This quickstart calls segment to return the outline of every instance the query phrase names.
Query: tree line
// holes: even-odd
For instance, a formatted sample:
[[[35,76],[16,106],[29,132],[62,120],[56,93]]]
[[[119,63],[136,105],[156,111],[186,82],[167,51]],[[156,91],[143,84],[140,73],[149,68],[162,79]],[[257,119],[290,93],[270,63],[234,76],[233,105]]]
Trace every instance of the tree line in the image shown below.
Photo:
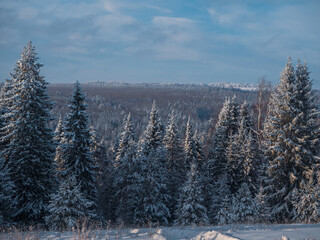
[[[258,115],[259,125],[255,127],[253,114],[246,102],[239,103],[236,97],[226,98],[212,133],[207,133],[206,150],[189,116],[185,134],[180,133],[174,110],[170,115],[168,123],[162,122],[155,101],[149,114],[149,121],[143,133],[137,137],[134,121],[129,113],[123,123],[123,127],[111,149],[107,149],[94,128],[89,126],[84,94],[79,83],[75,83],[66,116],[61,117],[54,132],[47,124],[53,119],[51,115],[52,104],[47,94],[47,83],[40,74],[41,65],[33,45],[30,41],[25,47],[11,75],[1,90],[0,143],[0,223],[4,226],[42,225],[52,229],[64,230],[74,228],[78,220],[82,219],[119,224],[143,226],[147,224],[156,225],[197,225],[264,222],[270,223],[319,222],[320,181],[319,138],[319,115],[307,66],[299,61],[295,69],[290,58],[281,74],[280,81],[270,98],[267,116],[263,125]]]

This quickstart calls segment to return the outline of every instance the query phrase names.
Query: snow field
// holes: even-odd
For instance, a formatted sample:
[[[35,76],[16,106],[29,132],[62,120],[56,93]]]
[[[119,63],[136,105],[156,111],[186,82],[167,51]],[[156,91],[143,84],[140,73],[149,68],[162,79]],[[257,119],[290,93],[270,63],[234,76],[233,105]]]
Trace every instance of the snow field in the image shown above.
[[[6,240],[17,239],[30,239],[53,240],[119,240],[117,239],[126,240],[233,240],[237,239],[242,240],[260,240],[264,239],[271,240],[320,240],[320,224],[290,224],[286,225],[279,224],[277,225],[237,225],[219,226],[197,227],[171,227],[149,228],[132,228],[89,231],[80,233],[74,232],[39,232],[37,233],[31,232],[23,234],[19,233],[9,235],[3,234],[0,235],[0,239]]]

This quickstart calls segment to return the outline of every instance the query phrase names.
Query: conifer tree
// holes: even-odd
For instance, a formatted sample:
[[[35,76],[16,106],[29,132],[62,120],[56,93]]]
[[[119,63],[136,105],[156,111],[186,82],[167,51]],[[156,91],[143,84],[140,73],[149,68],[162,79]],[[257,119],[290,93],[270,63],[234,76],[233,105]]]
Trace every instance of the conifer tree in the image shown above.
[[[225,194],[225,195],[220,204],[219,207],[217,214],[215,217],[216,218],[216,222],[220,225],[225,225],[230,223],[231,221],[231,214],[230,216],[232,205],[232,195],[230,194]]]
[[[140,191],[140,186],[138,181],[140,178],[136,179],[139,169],[137,163],[137,149],[136,136],[133,128],[133,124],[129,113],[128,116],[124,123],[123,131],[119,143],[119,147],[117,155],[115,161],[115,173],[114,186],[116,190],[115,196],[117,204],[115,215],[117,216],[117,221],[122,222],[129,224],[132,224],[134,219],[134,211],[137,207],[138,202],[137,201],[138,195]]]
[[[96,166],[95,171],[95,175],[96,179],[95,183],[97,191],[97,211],[98,217],[102,222],[104,219],[104,208],[106,204],[105,194],[105,190],[109,191],[108,187],[108,183],[106,182],[107,162],[107,157],[105,144],[98,134],[92,125],[89,132],[90,136],[90,151],[92,155],[95,166]]]
[[[46,218],[46,222],[49,227],[53,230],[60,230],[58,231],[70,230],[76,226],[77,222],[83,218],[87,218],[94,217],[94,215],[88,215],[87,209],[91,209],[94,204],[89,200],[84,197],[80,189],[80,185],[77,185],[75,176],[70,176],[65,181],[61,181],[57,193],[52,194],[50,203],[49,208],[49,214]]]
[[[243,104],[241,104],[239,115],[239,122],[240,124],[242,120],[243,122],[244,128],[246,132],[247,133],[251,132],[252,134],[256,134],[256,132],[254,127],[252,114],[250,114],[248,107],[248,105],[246,101],[245,100]]]
[[[204,203],[205,208],[208,209],[211,207],[212,189],[210,176],[210,172],[208,168],[207,158],[205,156],[204,151],[202,147],[202,143],[200,141],[197,130],[196,130],[193,138],[195,143],[195,144],[197,156],[197,161],[198,166],[197,168],[200,174],[199,187],[202,188]]]
[[[7,175],[5,171],[5,166],[6,162],[4,158],[0,156],[0,226],[4,225],[9,221],[8,216],[10,216],[10,199],[7,197],[10,196],[9,192],[12,186],[10,180]],[[0,111],[0,133],[1,135],[1,130],[6,125],[3,123],[3,119],[4,111]],[[5,148],[6,144],[2,141],[0,144],[0,152]]]
[[[200,174],[197,168],[197,163],[193,162],[189,171],[187,179],[181,191],[178,205],[176,214],[177,218],[176,220],[176,224],[183,225],[205,225],[209,224],[209,220],[207,214],[207,210],[204,205],[204,201],[202,189],[199,185],[201,180]]]
[[[320,134],[319,129],[319,117],[318,106],[314,103],[316,102],[315,97],[312,91],[312,82],[309,76],[309,72],[306,63],[302,64],[299,59],[296,70],[296,82],[294,90],[295,96],[295,109],[296,111],[294,121],[293,119],[295,138],[295,147],[299,149],[296,153],[295,158],[295,164],[301,167],[298,172],[295,173],[296,182],[299,181],[298,185],[299,189],[295,191],[292,203],[294,208],[294,218],[301,222],[317,222],[320,218],[319,206],[320,194],[319,182],[320,170],[319,149],[320,142],[319,140]]]
[[[257,187],[255,179],[256,177],[256,171],[254,167],[254,163],[258,160],[257,150],[257,146],[256,142],[252,139],[252,131],[249,131],[246,124],[246,118],[243,116],[240,122],[240,127],[237,134],[233,135],[230,139],[230,142],[227,151],[228,162],[227,167],[227,172],[229,181],[230,193],[234,195],[238,190],[241,186],[245,182],[250,189],[252,196],[254,196],[257,191]]]
[[[61,181],[61,172],[63,169],[62,149],[62,145],[64,140],[63,125],[63,121],[61,116],[60,115],[59,120],[54,133],[54,138],[53,138],[56,145],[56,148],[54,162],[56,166],[56,172],[58,182],[60,179]]]
[[[75,82],[74,89],[70,104],[68,106],[71,111],[67,115],[64,125],[64,142],[62,146],[63,150],[62,157],[64,164],[64,168],[62,172],[63,179],[67,179],[73,176],[75,177],[76,185],[79,185],[82,196],[95,204],[97,199],[97,192],[95,183],[96,179],[95,177],[96,167],[90,149],[90,136],[88,126],[88,117],[86,113],[86,105],[84,104],[85,96],[82,94],[79,82]],[[88,216],[90,211],[96,211],[93,208],[88,210]]]
[[[230,218],[229,224],[230,223],[252,223],[257,219],[258,211],[256,204],[255,198],[253,197],[251,192],[246,182],[244,182],[238,190],[236,194],[232,197],[232,201],[229,218]]]
[[[297,218],[301,221],[308,221],[314,218],[314,213],[317,212],[316,207],[313,203],[316,192],[317,184],[315,176],[319,168],[314,166],[318,165],[319,126],[316,122],[318,115],[311,89],[312,84],[306,66],[302,66],[299,62],[295,73],[290,57],[281,75],[280,82],[275,92],[272,94],[269,109],[269,113],[265,127],[264,136],[265,140],[264,144],[266,158],[269,164],[268,171],[268,178],[265,185],[264,190],[266,197],[266,202],[271,211],[271,221],[282,222],[287,222]],[[304,206],[307,208],[302,211],[298,206]],[[303,204],[302,201],[310,201],[310,204]],[[305,197],[309,194],[314,197]]]
[[[135,212],[135,223],[145,223],[149,222],[154,223],[167,224],[170,217],[169,204],[170,200],[170,196],[168,193],[168,177],[166,153],[163,142],[163,134],[160,120],[155,103],[153,104],[150,115],[150,119],[141,143],[141,149],[139,158],[140,170],[142,178],[141,179],[142,189],[139,197],[140,201],[139,205]]]
[[[180,135],[178,131],[178,127],[176,121],[176,117],[173,111],[172,111],[168,125],[166,131],[164,138],[164,142],[167,154],[168,165],[167,163],[169,178],[169,187],[171,199],[169,208],[170,206],[171,219],[174,219],[174,212],[177,202],[179,195],[179,190],[180,186],[184,183],[185,179],[185,163],[183,147],[182,147]]]
[[[46,88],[47,84],[43,76],[39,75],[42,64],[38,63],[38,57],[34,47],[29,41],[21,53],[21,57],[17,62],[10,80],[7,81],[2,95],[1,104],[6,110],[6,114],[2,118],[6,124],[1,130],[2,134],[1,138],[1,142],[6,144],[3,148],[1,155],[5,163],[4,170],[10,183],[10,189],[7,189],[11,203],[12,215],[13,221],[22,224],[31,224],[43,222],[43,219],[46,214],[49,201],[49,196],[52,192],[54,179],[53,167],[54,147],[52,130],[47,125],[51,120],[50,111],[53,105],[49,101]]]
[[[189,116],[186,129],[185,140],[184,148],[185,154],[185,160],[187,167],[188,171],[190,168],[191,164],[196,163],[198,158],[198,155],[196,143],[194,138],[194,134],[191,123],[190,122],[190,118]]]
[[[102,203],[102,204],[104,219],[108,221],[115,221],[115,210],[117,205],[115,197],[115,190],[114,186],[115,170],[114,165],[115,161],[114,157],[113,146],[111,146],[106,152],[106,157],[104,163],[104,168],[102,183],[102,194],[101,198],[103,202]]]
[[[238,132],[239,110],[239,105],[235,96],[230,100],[229,98],[225,100],[222,110],[220,112],[218,121],[215,127],[215,132],[213,138],[213,142],[211,147],[209,150],[207,166],[208,165],[209,176],[208,174],[211,188],[212,200],[211,206],[209,210],[209,216],[211,221],[215,222],[223,200],[228,198],[229,190],[228,182],[229,180],[226,174],[228,170],[227,168],[228,161],[227,152],[227,148],[229,144],[231,136]]]

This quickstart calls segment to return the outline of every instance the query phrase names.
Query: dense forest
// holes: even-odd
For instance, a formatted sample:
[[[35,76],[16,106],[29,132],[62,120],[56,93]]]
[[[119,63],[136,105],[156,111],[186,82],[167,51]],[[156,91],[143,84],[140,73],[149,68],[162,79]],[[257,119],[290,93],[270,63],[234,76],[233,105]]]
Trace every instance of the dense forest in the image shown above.
[[[0,143],[0,224],[4,227],[37,225],[44,228],[63,230],[74,228],[79,219],[103,223],[121,224],[127,226],[164,225],[200,225],[262,222],[267,223],[318,222],[320,205],[319,111],[317,93],[312,90],[312,83],[306,63],[297,62],[296,67],[289,58],[280,76],[280,83],[274,88],[262,80],[253,91],[204,85],[154,84],[85,84],[81,86],[78,81],[74,85],[58,84],[49,86],[40,72],[41,67],[34,47],[30,41],[24,49],[12,72],[1,89]]]

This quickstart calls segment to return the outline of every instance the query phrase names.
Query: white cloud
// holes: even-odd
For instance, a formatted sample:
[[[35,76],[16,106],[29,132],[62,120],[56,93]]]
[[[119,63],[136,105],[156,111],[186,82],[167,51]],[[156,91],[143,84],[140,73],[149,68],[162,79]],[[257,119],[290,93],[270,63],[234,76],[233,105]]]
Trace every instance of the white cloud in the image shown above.
[[[19,9],[18,14],[18,18],[25,20],[28,20],[33,18],[37,16],[39,12],[38,10],[32,7],[26,7],[22,9]]]
[[[254,15],[251,11],[246,8],[246,7],[238,5],[227,5],[227,6],[218,10],[214,8],[208,8],[207,10],[212,19],[217,20],[219,24],[224,25],[229,25],[238,24],[240,20],[245,21],[249,19],[253,19]]]
[[[174,60],[193,61],[197,61],[201,60],[203,54],[195,49],[189,47],[183,46],[176,44],[165,44],[155,48],[155,57],[159,59],[170,60]]]
[[[168,17],[166,17],[168,16],[155,16],[152,21],[155,25],[167,27],[168,26],[173,26],[183,28],[188,28],[196,22],[192,20],[187,18]]]

